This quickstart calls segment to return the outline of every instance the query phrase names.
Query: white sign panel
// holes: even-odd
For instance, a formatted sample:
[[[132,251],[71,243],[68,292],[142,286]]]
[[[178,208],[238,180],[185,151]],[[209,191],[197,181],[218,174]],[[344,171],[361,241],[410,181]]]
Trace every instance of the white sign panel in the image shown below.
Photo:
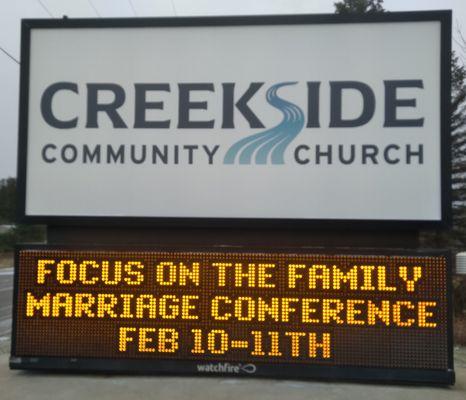
[[[24,214],[27,218],[86,217],[122,217],[232,219],[440,222],[445,218],[442,197],[442,171],[445,167],[442,106],[444,65],[443,31],[449,15],[442,13],[400,14],[355,22],[335,17],[314,17],[252,18],[166,20],[120,21],[24,21],[23,52],[29,57],[23,70],[22,119],[20,174],[24,182]]]

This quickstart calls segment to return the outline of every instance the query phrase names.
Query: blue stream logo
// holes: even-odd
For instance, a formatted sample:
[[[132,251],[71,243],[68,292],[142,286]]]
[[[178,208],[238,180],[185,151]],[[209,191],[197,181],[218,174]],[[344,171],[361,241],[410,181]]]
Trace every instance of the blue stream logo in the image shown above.
[[[236,160],[241,164],[250,164],[254,162],[257,164],[265,164],[269,161],[273,164],[284,164],[284,152],[288,146],[304,127],[304,113],[298,106],[279,97],[277,94],[278,89],[284,86],[294,85],[298,82],[283,82],[274,85],[267,90],[266,98],[268,103],[282,112],[283,118],[281,122],[276,126],[263,132],[258,133],[244,138],[233,144],[227,152],[224,159],[224,164],[234,164]]]

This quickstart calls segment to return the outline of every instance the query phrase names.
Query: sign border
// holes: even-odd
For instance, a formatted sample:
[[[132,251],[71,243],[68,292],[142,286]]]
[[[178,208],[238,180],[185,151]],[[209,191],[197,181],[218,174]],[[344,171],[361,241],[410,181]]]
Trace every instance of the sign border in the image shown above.
[[[451,156],[450,152],[451,74],[450,67],[452,14],[450,9],[437,11],[395,12],[360,15],[311,14],[295,15],[240,16],[212,17],[115,18],[103,19],[23,19],[21,27],[21,49],[18,152],[17,177],[18,200],[17,217],[18,222],[35,224],[76,225],[92,225],[107,226],[115,224],[122,226],[195,227],[237,227],[311,229],[315,228],[384,230],[391,229],[450,228],[452,223],[451,194]],[[29,82],[31,31],[35,29],[90,28],[110,28],[218,26],[273,25],[374,23],[395,22],[421,22],[424,21],[436,21],[441,23],[440,112],[441,158],[440,162],[441,182],[441,218],[437,220],[418,220],[330,219],[208,218],[192,217],[188,218],[166,217],[87,216],[31,215],[26,214],[26,206]]]
[[[19,275],[19,253],[23,250],[101,251],[159,251],[241,253],[270,253],[347,255],[442,256],[446,258],[447,332],[447,362],[448,366],[446,370],[348,366],[311,365],[287,362],[276,363],[254,362],[258,369],[253,376],[275,378],[342,380],[434,384],[454,385],[455,381],[453,346],[452,252],[448,250],[391,249],[351,248],[308,248],[302,247],[266,249],[252,246],[245,247],[161,246],[143,246],[69,245],[24,244],[15,246],[14,263],[14,276],[11,349],[9,364],[10,369],[50,370],[75,372],[138,373],[220,376],[252,376],[245,371],[237,374],[198,372],[197,364],[236,363],[236,361],[210,360],[140,359],[83,358],[31,356],[16,356],[15,351],[17,328],[17,306]]]

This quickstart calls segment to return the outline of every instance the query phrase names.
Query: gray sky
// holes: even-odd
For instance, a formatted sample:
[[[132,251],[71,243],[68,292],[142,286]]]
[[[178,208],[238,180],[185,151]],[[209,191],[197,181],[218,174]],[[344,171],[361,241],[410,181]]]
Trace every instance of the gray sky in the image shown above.
[[[334,13],[334,0],[14,0],[16,1],[0,0],[2,8],[0,15],[0,46],[12,55],[15,59],[19,61],[20,43],[20,18],[40,18],[61,17],[66,14],[69,18],[86,17],[90,18],[105,17],[164,16],[224,15],[317,13]],[[0,178],[16,175],[18,108],[19,65],[0,51]],[[461,29],[466,37],[466,0],[385,0],[384,5],[387,10],[394,11],[444,9],[452,9],[454,25],[453,34],[458,40],[457,29]],[[461,53],[462,59],[466,62],[466,53]],[[455,50],[460,53],[459,47],[453,42]]]

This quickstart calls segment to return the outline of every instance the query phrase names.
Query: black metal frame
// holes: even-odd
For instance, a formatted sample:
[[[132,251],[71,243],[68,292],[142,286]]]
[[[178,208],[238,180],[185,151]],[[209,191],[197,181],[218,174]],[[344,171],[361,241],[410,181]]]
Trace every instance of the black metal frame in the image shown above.
[[[76,245],[49,245],[25,244],[16,246],[15,259],[11,353],[9,365],[11,369],[42,370],[51,370],[75,372],[103,372],[140,374],[145,373],[226,376],[254,376],[274,378],[341,380],[386,382],[453,385],[455,381],[453,350],[453,326],[452,281],[452,256],[449,250],[425,250],[350,248],[278,248],[273,251],[256,247],[212,247],[208,248],[196,247],[155,247]],[[447,265],[446,277],[447,283],[447,350],[448,368],[444,370],[363,367],[357,366],[331,366],[296,363],[277,363],[253,362],[257,369],[254,375],[244,372],[227,374],[202,372],[197,371],[197,364],[238,363],[234,361],[212,360],[134,359],[87,358],[20,356],[15,355],[15,347],[17,331],[17,308],[20,250],[40,250],[147,251],[201,251],[233,253],[238,252],[258,253],[323,254],[371,255],[440,256],[445,257]],[[243,365],[249,362],[244,360]]]
[[[18,161],[18,221],[26,223],[111,226],[116,224],[127,226],[212,227],[270,228],[299,229],[325,228],[330,229],[362,229],[371,230],[435,228],[448,228],[451,224],[451,184],[450,173],[451,169],[450,142],[450,70],[451,40],[451,11],[401,12],[361,15],[338,15],[326,14],[304,15],[212,17],[166,18],[76,19],[27,19],[22,21],[20,91],[20,97]],[[441,220],[392,220],[276,219],[216,218],[105,217],[85,216],[42,216],[26,214],[26,185],[28,130],[28,113],[30,36],[32,29],[52,28],[56,29],[67,28],[110,28],[215,26],[266,25],[323,24],[374,23],[399,22],[420,22],[423,21],[438,21],[441,25],[441,150]]]

